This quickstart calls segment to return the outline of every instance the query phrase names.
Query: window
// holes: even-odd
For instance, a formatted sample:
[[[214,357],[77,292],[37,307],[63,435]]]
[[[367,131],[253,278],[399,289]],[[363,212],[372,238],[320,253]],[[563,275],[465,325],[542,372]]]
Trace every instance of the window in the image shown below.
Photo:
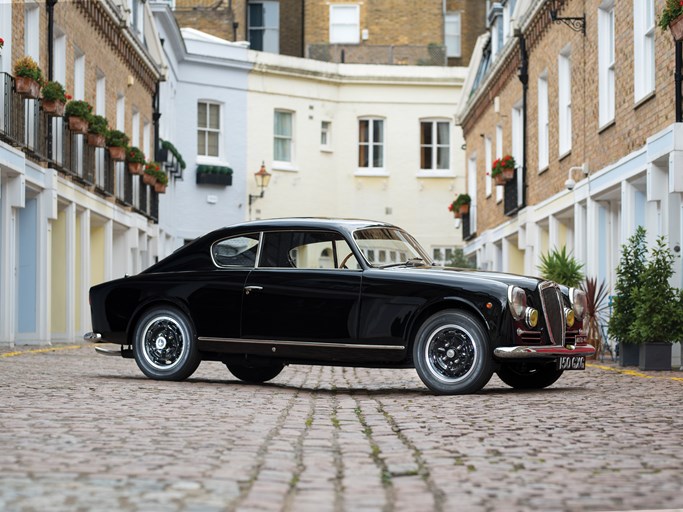
[[[293,117],[292,112],[282,111],[275,110],[274,119],[274,160],[281,162],[292,162],[293,136],[292,137]]]
[[[655,65],[654,35],[655,29],[654,0],[634,0],[634,102],[638,102],[653,92],[655,88]]]
[[[421,169],[436,170],[445,170],[450,169],[450,138],[449,123],[445,121],[421,121],[420,139]]]
[[[558,128],[559,144],[559,152],[560,156],[564,155],[570,151],[572,147],[572,117],[571,104],[572,100],[571,89],[571,58],[570,49],[566,48],[559,56],[558,61],[558,86],[559,124]]]
[[[381,119],[361,119],[359,122],[359,161],[358,166],[362,169],[383,169],[384,165],[384,156],[383,152],[384,138],[384,121]]]
[[[500,125],[496,125],[496,141],[495,158],[499,159],[503,157],[503,127]],[[496,186],[496,202],[500,202],[503,200],[503,196],[504,190],[503,186]]]
[[[254,267],[259,243],[259,234],[251,234],[222,240],[212,245],[211,252],[214,262],[217,266],[226,267]]]
[[[435,247],[432,249],[433,257],[433,261],[435,265],[440,266],[446,266],[452,261],[454,256],[452,247]]]
[[[539,171],[546,169],[549,163],[549,130],[548,107],[548,88],[547,73],[545,70],[538,80],[538,165]]]
[[[485,193],[486,197],[490,197],[492,194],[492,179],[490,173],[492,166],[492,142],[490,137],[486,136],[484,140],[485,144],[485,169],[486,173],[485,182]]]
[[[202,101],[198,102],[197,119],[197,124],[198,128],[197,135],[197,154],[200,156],[219,157],[220,151],[220,109],[220,105],[215,103]]]
[[[250,48],[254,50],[263,51],[274,53],[279,53],[279,1],[262,1],[260,2],[250,2],[248,8],[248,28]]]
[[[447,57],[461,57],[461,12],[451,12],[445,14],[445,42],[447,54]]]
[[[321,147],[328,150],[331,149],[331,122],[327,121],[322,121],[321,124],[321,140],[320,138]]]
[[[615,114],[615,75],[614,71],[615,61],[614,5],[614,0],[603,0],[598,13],[598,64],[599,70],[598,74],[599,86],[599,123],[600,127],[604,127],[614,120]]]
[[[138,35],[142,35],[143,31],[143,21],[144,7],[141,0],[130,0],[131,18],[131,25],[135,31]]]
[[[511,129],[512,155],[515,160],[517,169],[521,169],[525,165],[524,161],[523,136],[522,138],[524,121],[522,102],[521,99],[512,109]],[[521,178],[521,173],[517,173],[516,183],[517,185],[517,202],[518,206],[522,206],[524,202],[524,182]],[[498,187],[502,189],[504,187]]]
[[[265,233],[263,247],[259,262],[259,267],[269,267],[307,269],[331,268],[336,269],[359,269],[360,267],[349,245],[340,234],[329,232],[278,232],[274,233]]]
[[[468,161],[467,178],[467,185],[468,193],[471,198],[470,208],[469,212],[470,216],[470,233],[475,233],[477,224],[477,207],[476,209],[477,201],[477,159],[476,155],[472,155]]]
[[[330,5],[330,24],[329,29],[330,39],[330,43],[345,43],[356,44],[360,42],[360,10],[359,5]]]

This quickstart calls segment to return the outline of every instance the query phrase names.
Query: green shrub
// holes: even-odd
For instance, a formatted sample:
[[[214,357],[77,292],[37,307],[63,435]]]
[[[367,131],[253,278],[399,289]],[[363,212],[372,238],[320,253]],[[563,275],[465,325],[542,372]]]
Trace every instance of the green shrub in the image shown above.
[[[106,118],[102,116],[98,115],[91,115],[87,118],[89,123],[89,132],[96,135],[106,135],[108,131],[108,122]]]
[[[79,100],[71,100],[66,104],[65,111],[65,116],[69,117],[71,116],[75,117],[79,117],[87,120],[91,114],[92,110],[92,106],[85,101]]]
[[[145,164],[145,156],[143,152],[139,148],[135,147],[129,147],[126,152],[126,158],[127,162]]]
[[[62,84],[56,81],[48,81],[42,88],[42,96],[43,100],[50,101],[57,101],[66,102],[66,92]]]
[[[106,142],[107,146],[112,147],[126,147],[129,141],[129,137],[123,132],[118,130],[110,130],[107,134],[106,138]]]
[[[584,279],[584,275],[582,271],[583,264],[579,263],[576,259],[566,252],[566,247],[563,246],[561,250],[555,249],[546,254],[541,255],[541,264],[539,268],[541,275],[544,279],[548,280],[571,287],[578,288],[580,284]]]
[[[16,61],[14,65],[14,76],[30,78],[35,80],[42,84],[43,80],[42,72],[35,60],[28,56],[24,56]]]

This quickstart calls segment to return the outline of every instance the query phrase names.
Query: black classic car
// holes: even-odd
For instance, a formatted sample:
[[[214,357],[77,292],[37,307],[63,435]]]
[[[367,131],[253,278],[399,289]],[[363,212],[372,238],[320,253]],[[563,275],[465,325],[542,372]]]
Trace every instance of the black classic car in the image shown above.
[[[247,382],[262,382],[275,378],[288,364],[311,364],[389,368],[414,367],[427,388],[439,394],[473,393],[485,386],[494,372],[507,384],[515,388],[543,388],[555,382],[565,370],[584,370],[586,357],[594,353],[582,330],[586,301],[584,292],[532,277],[434,266],[414,238],[396,226],[372,221],[321,219],[279,219],[249,222],[216,230],[190,243],[136,276],[119,279],[92,287],[90,293],[93,332],[84,335],[86,340],[122,345],[119,351],[97,347],[98,351],[134,359],[143,373],[153,379],[181,380],[191,376],[202,360],[223,362],[234,376]]]

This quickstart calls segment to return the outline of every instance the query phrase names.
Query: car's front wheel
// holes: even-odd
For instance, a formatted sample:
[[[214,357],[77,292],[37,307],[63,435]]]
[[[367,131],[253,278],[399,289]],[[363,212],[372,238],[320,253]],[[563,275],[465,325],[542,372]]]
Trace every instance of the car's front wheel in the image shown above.
[[[197,347],[193,325],[185,314],[173,307],[159,307],[147,311],[137,322],[134,334],[134,356],[137,364],[143,373],[152,379],[181,381],[188,378],[197,368],[201,361]]]
[[[492,358],[488,336],[480,322],[470,313],[457,310],[447,310],[434,314],[420,327],[413,348],[413,357],[416,370],[420,378],[429,389],[440,394],[464,394],[477,392],[486,385],[492,376],[494,364]]]
[[[274,363],[264,366],[246,366],[226,363],[228,370],[236,377],[244,382],[255,383],[262,383],[270,380],[276,377],[283,370],[283,365],[278,363]]]
[[[563,370],[557,370],[554,363],[510,363],[501,365],[497,372],[498,377],[506,384],[515,389],[541,389],[549,386],[556,382],[563,373]]]

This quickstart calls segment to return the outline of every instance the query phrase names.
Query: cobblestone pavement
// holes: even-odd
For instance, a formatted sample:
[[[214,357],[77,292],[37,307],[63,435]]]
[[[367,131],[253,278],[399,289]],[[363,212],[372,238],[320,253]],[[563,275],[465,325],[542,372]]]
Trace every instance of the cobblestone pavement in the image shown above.
[[[482,392],[471,396],[443,397],[430,395],[412,370],[383,370],[289,366],[271,383],[257,386],[238,383],[220,363],[203,363],[192,378],[182,383],[152,381],[144,377],[132,360],[96,355],[91,345],[17,354],[0,353],[0,510],[199,510],[383,511],[454,510],[609,510],[683,508],[683,374],[679,372],[642,374],[593,365],[584,372],[568,372],[550,389],[531,392],[513,391],[494,377]]]

